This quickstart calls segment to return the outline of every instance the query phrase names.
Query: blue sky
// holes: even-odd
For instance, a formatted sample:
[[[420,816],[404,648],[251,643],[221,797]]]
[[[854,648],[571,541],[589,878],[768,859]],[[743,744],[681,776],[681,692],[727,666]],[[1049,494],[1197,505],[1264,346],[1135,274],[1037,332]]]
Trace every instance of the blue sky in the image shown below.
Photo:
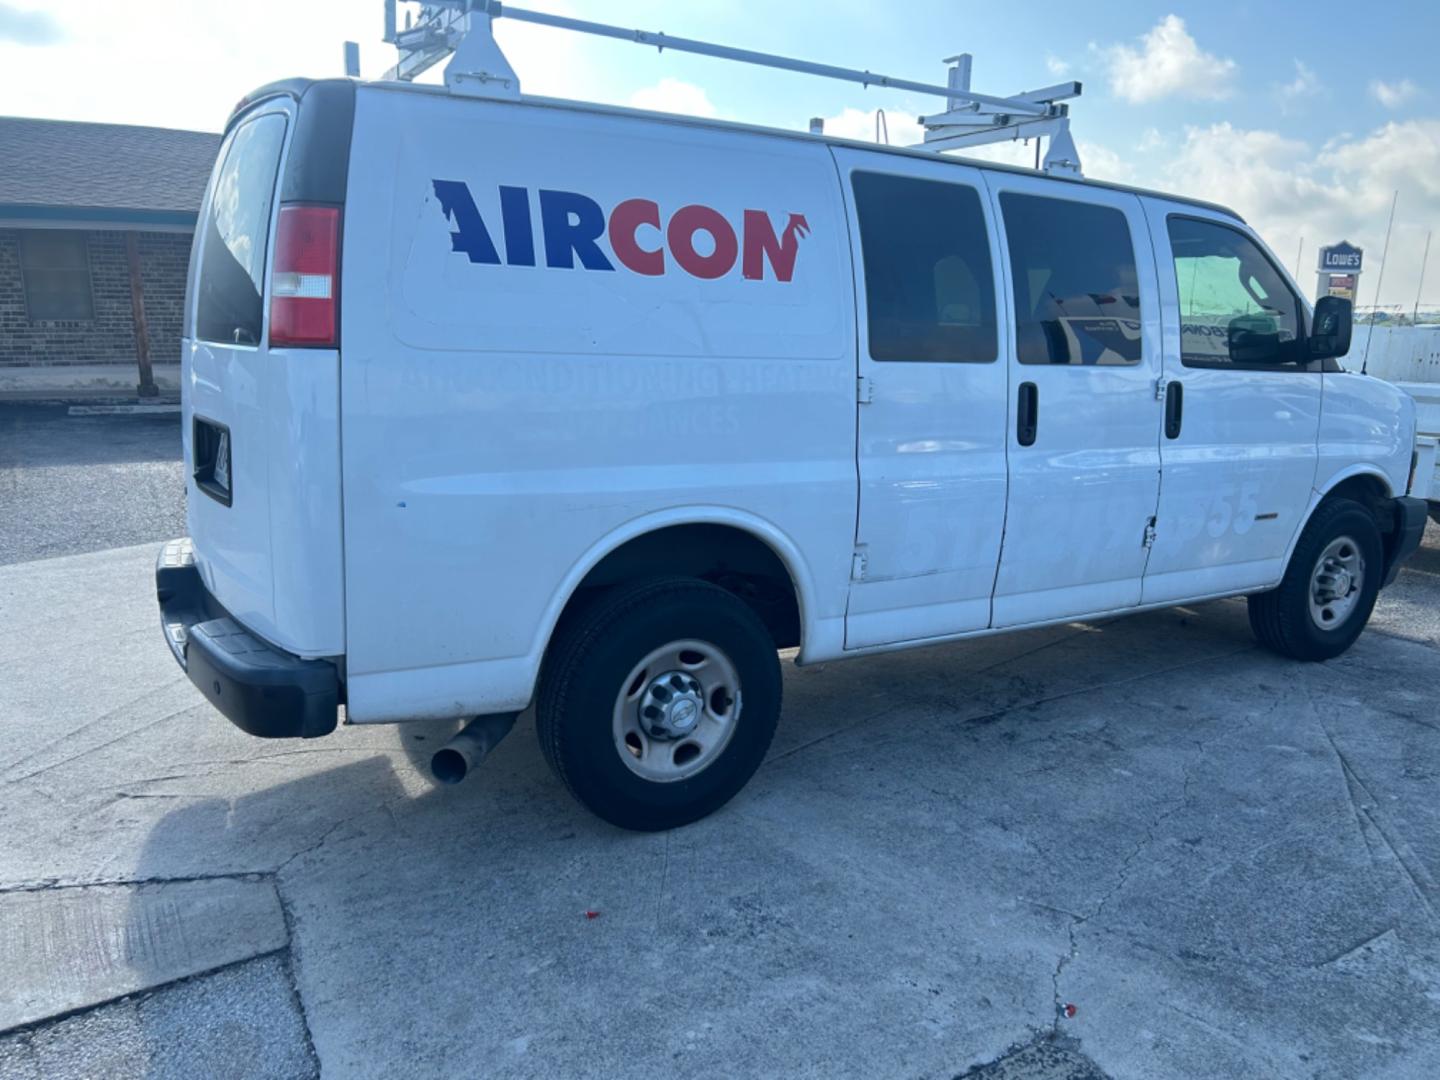
[[[926,81],[944,82],[943,57],[963,50],[975,54],[975,89],[1002,94],[1076,77],[1086,89],[1071,111],[1087,174],[1194,195],[1232,204],[1253,222],[1292,271],[1302,242],[1300,282],[1310,289],[1317,246],[1347,237],[1368,251],[1361,301],[1371,303],[1392,193],[1401,191],[1381,302],[1414,304],[1426,233],[1440,225],[1440,2],[1419,0],[1363,5],[1325,0],[1255,3],[1221,0],[1091,5],[1045,0],[1006,5],[937,0],[886,4],[857,0],[690,0],[522,0],[522,6],[836,63]],[[151,0],[142,6],[93,0],[0,0],[0,111],[13,114],[214,129],[245,90],[275,77],[339,74],[343,39],[360,41],[365,75],[378,75],[395,57],[379,40],[382,0],[190,0]],[[823,115],[831,132],[873,139],[875,108],[885,108],[892,143],[919,140],[914,115],[935,108],[925,99],[517,25],[500,22],[497,29],[526,90],[794,127]],[[1440,307],[1439,238],[1423,299]],[[1031,150],[1000,148],[994,154],[1028,160]]]

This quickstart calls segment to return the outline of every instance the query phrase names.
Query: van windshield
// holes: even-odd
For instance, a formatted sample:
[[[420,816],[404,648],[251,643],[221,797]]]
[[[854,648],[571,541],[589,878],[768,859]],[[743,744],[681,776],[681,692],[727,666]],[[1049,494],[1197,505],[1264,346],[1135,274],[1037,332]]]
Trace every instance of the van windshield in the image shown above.
[[[278,165],[286,132],[286,117],[271,113],[243,123],[232,135],[215,181],[203,228],[202,250],[197,286],[196,336],[217,343],[254,345],[260,342],[263,319],[263,280]]]

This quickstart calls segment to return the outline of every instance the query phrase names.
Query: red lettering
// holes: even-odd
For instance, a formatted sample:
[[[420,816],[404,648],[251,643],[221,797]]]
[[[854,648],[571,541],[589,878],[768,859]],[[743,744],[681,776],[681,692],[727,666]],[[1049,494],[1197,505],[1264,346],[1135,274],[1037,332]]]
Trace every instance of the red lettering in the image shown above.
[[[634,235],[642,224],[660,228],[660,209],[654,201],[636,198],[623,201],[614,207],[609,218],[609,236],[611,247],[616,257],[625,267],[639,274],[655,276],[664,274],[664,255],[663,248],[650,251],[640,248]]]
[[[742,268],[744,278],[752,280],[761,280],[764,276],[764,261],[768,258],[777,280],[781,282],[791,281],[798,250],[799,240],[808,234],[809,226],[803,214],[791,214],[781,237],[777,239],[768,213],[757,210],[745,210],[743,218],[744,250]]]
[[[694,276],[704,279],[714,279],[723,276],[735,265],[738,252],[738,242],[733,228],[720,213],[711,208],[698,205],[689,205],[678,210],[671,218],[667,228],[667,240],[670,251],[682,268]],[[693,242],[695,232],[708,231],[714,240],[714,250],[710,255],[702,256],[695,250]]]

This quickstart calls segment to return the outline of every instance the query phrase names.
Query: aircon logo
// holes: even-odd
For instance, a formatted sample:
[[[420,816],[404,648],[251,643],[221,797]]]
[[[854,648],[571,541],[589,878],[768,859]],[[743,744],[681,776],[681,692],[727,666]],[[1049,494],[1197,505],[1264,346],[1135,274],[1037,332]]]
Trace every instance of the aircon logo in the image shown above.
[[[657,201],[637,197],[620,201],[607,214],[596,200],[577,192],[539,189],[538,198],[544,267],[613,272],[616,268],[599,242],[604,237],[614,258],[628,271],[647,276],[663,276],[675,265],[693,277],[709,280],[724,277],[739,261],[744,279],[791,282],[801,241],[810,231],[805,215],[791,212],[778,236],[768,211],[745,209],[738,227],[716,209],[700,204],[684,205],[665,218]],[[465,181],[433,180],[434,191],[443,212],[452,226],[452,252],[464,253],[475,264],[537,267],[536,233],[528,188],[502,185],[498,188],[503,259]],[[696,239],[702,232],[710,237],[703,253]]]

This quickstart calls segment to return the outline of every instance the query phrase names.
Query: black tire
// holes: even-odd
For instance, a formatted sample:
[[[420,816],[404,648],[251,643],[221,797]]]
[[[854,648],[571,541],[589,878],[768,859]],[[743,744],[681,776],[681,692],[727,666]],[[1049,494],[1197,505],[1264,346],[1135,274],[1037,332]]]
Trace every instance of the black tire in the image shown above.
[[[671,578],[618,586],[565,622],[547,653],[537,701],[537,732],[544,755],[559,779],[581,803],[607,822],[629,830],[654,831],[677,827],[703,818],[733,798],[759,767],[773,738],[781,707],[782,682],[776,645],[762,622],[744,602],[717,586],[695,579]],[[702,771],[683,779],[660,783],[638,775],[621,759],[613,724],[617,695],[632,669],[654,649],[685,639],[700,639],[721,649],[738,674],[743,696],[730,739]]]
[[[1366,626],[1378,595],[1384,560],[1383,541],[1373,515],[1362,505],[1350,499],[1336,498],[1322,503],[1305,527],[1280,585],[1276,589],[1248,597],[1249,620],[1254,634],[1263,645],[1281,655],[1304,661],[1325,661],[1346,652]],[[1343,536],[1352,539],[1360,550],[1364,571],[1356,602],[1342,622],[1334,627],[1323,627],[1310,615],[1311,581],[1317,562],[1330,544]]]

